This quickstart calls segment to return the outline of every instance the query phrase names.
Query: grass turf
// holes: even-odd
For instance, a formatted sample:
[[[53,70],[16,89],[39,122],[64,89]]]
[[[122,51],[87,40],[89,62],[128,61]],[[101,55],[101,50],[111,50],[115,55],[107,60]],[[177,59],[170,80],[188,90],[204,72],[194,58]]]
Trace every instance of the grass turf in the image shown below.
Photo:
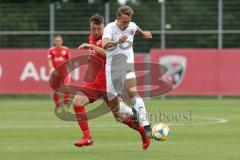
[[[240,147],[240,129],[239,125],[240,119],[240,100],[236,99],[226,99],[220,100],[204,98],[206,99],[189,98],[158,100],[157,99],[145,101],[149,114],[152,114],[151,120],[154,125],[162,120],[170,126],[171,134],[168,140],[164,142],[160,142],[153,140],[148,150],[144,151],[142,149],[140,137],[138,133],[115,121],[111,113],[90,121],[89,126],[95,142],[94,146],[82,148],[77,148],[73,146],[73,142],[81,137],[81,133],[76,122],[65,122],[58,119],[55,115],[52,108],[53,102],[45,98],[37,99],[19,98],[15,99],[7,98],[1,99],[0,110],[0,159],[11,160],[9,159],[28,160],[40,160],[59,159],[57,160],[74,159],[102,160],[111,159],[117,160],[128,159],[141,160],[145,159],[152,160],[160,159],[173,160],[177,159],[188,160],[216,160],[240,159],[239,149]],[[92,104],[88,109],[95,108]]]

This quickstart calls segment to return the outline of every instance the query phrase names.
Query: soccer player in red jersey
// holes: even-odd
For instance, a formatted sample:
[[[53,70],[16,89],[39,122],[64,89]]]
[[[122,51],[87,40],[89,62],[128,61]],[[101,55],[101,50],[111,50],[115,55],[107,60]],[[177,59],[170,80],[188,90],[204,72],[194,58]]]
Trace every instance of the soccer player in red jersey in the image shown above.
[[[102,37],[104,26],[104,18],[97,14],[96,14],[91,17],[89,21],[90,25],[90,30],[91,32],[89,36],[89,43],[84,43],[78,47],[81,49],[89,49],[90,53],[97,58],[91,58],[94,56],[90,56],[90,64],[92,68],[93,75],[96,75],[93,82],[87,82],[80,85],[86,88],[80,91],[74,98],[73,104],[77,119],[79,125],[83,133],[83,137],[75,142],[74,145],[78,147],[89,146],[95,144],[91,136],[88,126],[88,122],[87,117],[84,106],[88,104],[93,102],[102,97],[108,105],[108,100],[106,91],[106,87],[105,66],[106,62],[105,51],[102,47]],[[113,108],[110,108],[113,114],[117,121],[121,121],[123,123],[127,125],[131,128],[139,132],[142,138],[143,144],[143,149],[147,149],[144,147],[147,146],[149,142],[145,131],[143,126],[138,126],[133,122],[132,117],[136,117],[136,111],[128,107],[121,101],[120,105]],[[102,61],[100,62],[104,64],[104,65],[99,72],[99,66],[97,65],[96,60]],[[124,117],[122,116],[123,114],[128,116]],[[98,73],[94,73],[96,70]]]
[[[65,84],[68,83],[70,83],[70,74],[69,76],[68,74],[70,69],[70,65],[67,65],[68,67],[58,70],[56,69],[65,63],[69,60],[70,52],[69,48],[65,46],[63,46],[63,40],[61,36],[59,35],[58,35],[54,37],[54,46],[49,49],[47,54],[48,62],[50,68],[52,72],[53,76],[57,77],[53,79],[57,80],[49,83],[52,83],[55,88],[58,88]],[[62,94],[55,92],[53,93],[53,97],[57,110],[59,111],[63,104],[61,103],[62,99],[60,96]],[[63,97],[65,106],[66,104],[67,106],[70,98],[70,97],[68,93],[67,94],[67,89],[65,86],[65,92]],[[65,75],[68,75],[66,78],[65,79]]]

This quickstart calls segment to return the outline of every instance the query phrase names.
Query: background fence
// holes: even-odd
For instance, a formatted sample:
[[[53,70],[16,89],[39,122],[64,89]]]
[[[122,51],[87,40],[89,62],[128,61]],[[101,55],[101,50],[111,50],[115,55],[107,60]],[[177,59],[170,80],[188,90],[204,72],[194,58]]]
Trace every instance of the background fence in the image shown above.
[[[153,39],[149,41],[143,41],[140,37],[136,36],[135,45],[135,51],[140,52],[149,52],[149,48],[239,48],[240,34],[240,1],[238,0],[187,0],[170,0],[160,1],[155,0],[151,1],[131,1],[127,4],[133,6],[135,13],[133,20],[144,30],[150,30],[153,34]],[[16,3],[12,4],[8,3],[4,3],[0,4],[0,48],[48,48],[51,44],[54,34],[59,34],[63,35],[66,45],[72,48],[76,48],[81,43],[87,41],[87,35],[89,32],[89,27],[88,20],[91,15],[95,13],[99,13],[105,17],[106,23],[114,20],[116,11],[120,5],[116,1],[111,1],[104,3],[95,0],[78,3],[73,3],[70,1],[63,1],[50,4],[38,3],[30,3],[26,4]]]

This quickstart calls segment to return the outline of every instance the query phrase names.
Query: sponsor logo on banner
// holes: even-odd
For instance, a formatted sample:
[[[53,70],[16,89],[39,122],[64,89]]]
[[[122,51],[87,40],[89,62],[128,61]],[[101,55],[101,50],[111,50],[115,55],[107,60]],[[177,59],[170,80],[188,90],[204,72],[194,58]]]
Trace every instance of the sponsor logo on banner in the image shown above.
[[[177,55],[167,55],[169,56],[164,56],[160,57],[159,62],[160,64],[165,66],[166,68],[167,66],[167,72],[162,77],[162,79],[173,85],[174,89],[175,88],[180,85],[184,77],[186,69],[187,63],[187,59],[185,57]]]
[[[2,78],[3,70],[1,64],[0,65],[0,80]]]
[[[19,80],[21,81],[25,81],[29,79],[36,81],[48,81],[49,79],[50,73],[50,69],[49,69],[44,66],[40,66],[38,69],[35,65],[34,62],[29,61],[29,62],[26,63],[24,67],[20,77]]]
[[[34,62],[30,61],[28,61],[24,66],[20,76],[19,79],[22,82],[29,80],[39,81],[43,81],[44,82],[49,81],[50,73],[51,75],[51,69],[50,71],[49,67],[43,66],[36,66]],[[77,68],[72,72],[73,80],[77,81],[80,80],[80,72],[79,68]],[[0,66],[0,79],[1,77],[1,64]]]

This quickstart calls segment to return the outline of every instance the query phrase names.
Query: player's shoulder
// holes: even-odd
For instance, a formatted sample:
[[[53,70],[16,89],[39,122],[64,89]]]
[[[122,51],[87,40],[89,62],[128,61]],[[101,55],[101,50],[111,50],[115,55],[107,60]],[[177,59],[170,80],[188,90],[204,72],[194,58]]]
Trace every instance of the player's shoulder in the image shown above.
[[[115,21],[113,22],[111,22],[106,25],[107,26],[114,26],[115,25]]]
[[[131,27],[135,27],[133,28],[137,27],[136,23],[134,22],[130,22],[129,25]]]
[[[92,34],[89,34],[88,38],[90,42],[91,41],[94,39]]]
[[[111,22],[107,24],[105,28],[106,29],[111,29],[115,26],[115,22]]]

